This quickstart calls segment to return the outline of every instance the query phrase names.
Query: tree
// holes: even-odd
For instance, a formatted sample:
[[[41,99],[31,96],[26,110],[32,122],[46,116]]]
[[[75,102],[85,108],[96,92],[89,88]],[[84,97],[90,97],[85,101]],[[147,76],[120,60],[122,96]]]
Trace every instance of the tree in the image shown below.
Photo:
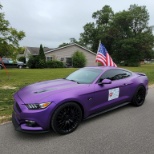
[[[22,56],[18,58],[18,61],[20,61],[24,63],[26,63],[26,58],[23,56]]]
[[[28,63],[27,64],[29,68],[45,68],[46,66],[46,58],[44,52],[44,50],[42,44],[40,45],[39,54],[35,56],[31,56],[29,59]]]
[[[151,58],[153,54],[154,41],[154,37],[152,32],[152,28],[148,25],[149,16],[148,11],[147,11],[145,6],[132,5],[131,4],[129,9],[128,10],[124,10],[120,12],[114,13],[110,7],[106,5],[100,11],[94,12],[92,16],[96,21],[92,23],[89,23],[84,26],[84,32],[80,34],[80,41],[87,46],[89,44],[91,45],[91,49],[92,51],[97,52],[98,45],[100,40],[105,46],[115,62],[119,63],[124,60],[127,64],[127,65],[131,65],[135,66],[139,65],[140,60],[147,58]]]
[[[42,44],[40,46],[38,58],[37,60],[38,60],[36,63],[36,68],[45,68],[46,66],[46,58],[44,52],[44,50]]]
[[[44,52],[44,50],[42,44],[40,46],[39,53],[39,57],[40,59],[45,61],[46,59]]]
[[[70,38],[70,42],[68,43],[63,43],[58,46],[58,48],[69,45],[70,44],[76,43],[79,44],[79,42],[74,38]]]
[[[70,44],[68,43],[63,43],[59,45],[58,48],[68,45]]]
[[[84,67],[86,64],[86,60],[85,56],[82,52],[78,51],[77,51],[72,55],[73,67],[78,68]]]
[[[24,54],[25,48],[23,47],[19,47],[18,50],[19,55],[20,54]]]
[[[114,39],[114,41],[112,45],[112,49],[114,52],[113,56],[116,60],[118,64],[119,63],[124,60],[126,65],[134,66],[138,66],[140,61],[146,58],[151,58],[152,54],[152,50],[154,42],[154,37],[151,29],[148,25],[149,15],[147,11],[145,6],[143,6],[131,5],[128,11],[123,11],[119,13],[116,13],[110,27],[111,32],[112,30],[112,35]]]
[[[17,49],[19,46],[19,41],[23,39],[25,37],[25,33],[22,31],[18,31],[14,28],[10,27],[10,25],[9,21],[5,20],[5,14],[1,12],[0,13],[0,55],[1,57],[5,56],[9,56],[13,54],[13,51],[17,51]],[[2,9],[2,5],[0,3],[0,9]]]
[[[30,56],[28,62],[27,61],[27,66],[30,68],[39,68],[39,63],[38,65],[39,61],[39,56],[37,55],[35,56]]]
[[[110,45],[112,42],[112,38],[110,37],[109,36],[108,30],[113,17],[114,17],[114,12],[113,12],[111,7],[107,5],[105,5],[101,10],[97,11],[92,14],[92,18],[96,19],[96,22],[87,23],[83,28],[84,28],[84,32],[80,34],[80,39],[79,39],[82,45],[88,47],[88,46],[92,48],[90,48],[93,52],[97,52],[98,47],[100,39],[107,48],[109,51],[110,49]]]
[[[74,43],[78,43],[78,41],[74,38],[70,38],[70,44]]]
[[[98,29],[96,27],[94,22],[91,23],[87,23],[83,28],[84,28],[84,32],[80,34],[80,39],[79,39],[81,43],[79,44],[83,44],[81,45],[87,47],[85,48],[91,47],[90,49],[94,51],[95,53],[97,49],[96,49],[98,46],[99,40],[98,33]]]

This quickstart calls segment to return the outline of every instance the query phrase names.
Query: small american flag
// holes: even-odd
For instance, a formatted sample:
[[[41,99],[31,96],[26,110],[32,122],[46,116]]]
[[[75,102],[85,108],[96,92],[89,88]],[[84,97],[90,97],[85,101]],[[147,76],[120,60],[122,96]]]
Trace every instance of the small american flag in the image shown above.
[[[96,62],[98,62],[102,63],[103,66],[112,66],[117,67],[117,66],[113,61],[106,49],[105,46],[100,43],[99,46],[96,57]]]

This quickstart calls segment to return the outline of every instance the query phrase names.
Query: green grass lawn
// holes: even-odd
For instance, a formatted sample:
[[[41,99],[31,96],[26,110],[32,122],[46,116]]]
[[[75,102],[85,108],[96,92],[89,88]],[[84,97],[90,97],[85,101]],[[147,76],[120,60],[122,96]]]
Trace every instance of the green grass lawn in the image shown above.
[[[62,69],[8,69],[8,76],[5,71],[6,70],[0,70],[0,117],[5,116],[7,117],[11,115],[12,111],[13,101],[13,94],[22,87],[32,83],[46,80],[50,80],[59,78],[63,78],[65,77],[72,72],[76,70],[75,68],[64,68]],[[123,67],[123,68],[136,72],[141,72],[146,73],[149,79],[149,84],[154,84],[154,64],[146,64],[148,65],[143,65],[140,67]],[[1,118],[0,121],[1,123]]]
[[[5,70],[0,70],[0,116],[4,116],[6,117],[10,116],[12,112],[13,100],[13,94],[22,87],[23,87],[29,84],[37,82],[46,80],[50,80],[59,78],[63,78],[67,76],[72,72],[76,70],[75,68],[67,68],[69,69],[63,68],[65,69],[8,69],[8,75]],[[4,121],[0,119],[0,123],[2,121]]]

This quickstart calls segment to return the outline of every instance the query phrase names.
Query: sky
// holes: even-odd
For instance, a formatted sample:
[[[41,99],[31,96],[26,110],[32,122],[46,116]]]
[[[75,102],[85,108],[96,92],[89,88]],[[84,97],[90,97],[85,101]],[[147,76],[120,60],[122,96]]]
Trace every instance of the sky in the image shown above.
[[[83,26],[88,23],[94,21],[92,14],[98,10],[101,10],[103,6],[108,5],[113,9],[114,13],[121,11],[126,10],[130,7],[130,5],[136,4],[140,6],[145,6],[150,16],[149,25],[150,26],[154,25],[154,0],[127,0],[129,1],[123,0],[124,1],[118,0],[60,0],[1,0],[0,2],[3,7],[1,11],[5,14],[5,19],[9,21],[11,26],[19,31],[21,30],[25,32],[26,36],[23,40],[19,42],[20,46],[39,47],[41,43],[45,47],[54,48],[58,47],[61,43],[69,43],[71,38],[79,39],[80,35],[83,31]]]

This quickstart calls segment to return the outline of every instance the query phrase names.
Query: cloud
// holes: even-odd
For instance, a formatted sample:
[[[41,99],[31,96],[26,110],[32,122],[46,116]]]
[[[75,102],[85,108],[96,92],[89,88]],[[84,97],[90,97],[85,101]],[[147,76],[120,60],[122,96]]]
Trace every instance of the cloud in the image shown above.
[[[65,42],[69,42],[69,39],[72,38],[79,39],[80,33],[83,32],[83,26],[87,23],[93,21],[92,17],[92,13],[96,11],[101,9],[104,5],[108,5],[116,12],[121,11],[125,9],[128,9],[131,4],[134,4],[134,0],[125,1],[107,0],[109,1],[101,0],[90,1],[88,0],[64,0],[25,0],[27,1],[19,0],[0,0],[3,7],[2,11],[4,12],[12,27],[16,28],[18,30],[22,30],[26,33],[26,37],[19,43],[23,46],[38,46],[42,44],[49,47],[56,47],[60,44]],[[145,1],[147,0],[135,0],[135,4],[142,5],[146,5],[150,15],[150,19],[149,24],[154,26],[153,4],[152,0]]]

